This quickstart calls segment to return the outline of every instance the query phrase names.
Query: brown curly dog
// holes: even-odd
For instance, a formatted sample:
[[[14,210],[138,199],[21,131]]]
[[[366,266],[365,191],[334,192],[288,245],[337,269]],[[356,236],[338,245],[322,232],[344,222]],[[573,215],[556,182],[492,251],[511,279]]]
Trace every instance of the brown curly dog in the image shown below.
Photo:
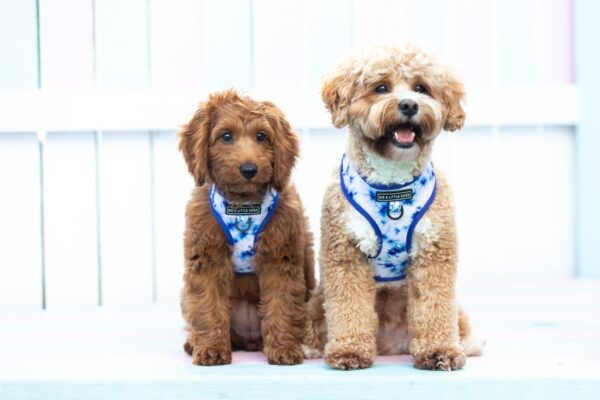
[[[377,354],[412,353],[415,367],[426,369],[455,370],[464,366],[466,355],[479,355],[484,343],[471,334],[467,316],[460,310],[455,295],[457,252],[454,210],[450,186],[440,170],[430,162],[433,143],[442,130],[454,131],[463,127],[465,116],[461,103],[464,96],[463,85],[449,68],[440,63],[434,55],[414,45],[386,46],[355,52],[326,79],[322,89],[322,97],[336,127],[349,126],[347,150],[326,191],[322,208],[320,264],[321,284],[309,304],[310,315],[304,349],[307,356],[316,357],[324,352],[326,362],[333,368],[345,370],[369,367]]]
[[[179,147],[197,185],[187,206],[184,245],[185,267],[181,306],[189,333],[184,348],[198,365],[230,364],[232,349],[263,350],[271,364],[297,364],[303,361],[301,345],[306,320],[305,303],[315,285],[312,238],[299,196],[289,179],[298,153],[298,139],[281,111],[271,102],[259,102],[230,90],[211,95],[207,101],[201,104],[191,120],[179,134]]]

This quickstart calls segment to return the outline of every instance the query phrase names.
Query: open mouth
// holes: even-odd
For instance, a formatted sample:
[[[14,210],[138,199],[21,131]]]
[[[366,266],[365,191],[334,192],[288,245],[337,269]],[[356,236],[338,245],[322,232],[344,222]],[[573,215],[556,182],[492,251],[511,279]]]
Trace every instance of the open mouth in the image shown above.
[[[394,126],[390,128],[386,131],[386,136],[390,137],[390,141],[397,147],[404,148],[410,148],[414,145],[416,137],[421,134],[421,130],[419,126],[410,122],[406,122]]]

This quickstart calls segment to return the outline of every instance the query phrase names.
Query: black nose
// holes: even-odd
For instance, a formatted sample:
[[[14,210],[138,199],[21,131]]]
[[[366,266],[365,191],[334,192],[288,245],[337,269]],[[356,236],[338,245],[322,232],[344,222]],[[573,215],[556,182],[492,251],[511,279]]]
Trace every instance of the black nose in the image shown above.
[[[398,107],[402,114],[408,117],[410,117],[414,115],[418,112],[419,107],[417,102],[411,99],[404,99],[399,103]]]
[[[240,172],[243,177],[248,180],[252,179],[257,173],[258,170],[256,165],[253,163],[244,163],[240,165]]]

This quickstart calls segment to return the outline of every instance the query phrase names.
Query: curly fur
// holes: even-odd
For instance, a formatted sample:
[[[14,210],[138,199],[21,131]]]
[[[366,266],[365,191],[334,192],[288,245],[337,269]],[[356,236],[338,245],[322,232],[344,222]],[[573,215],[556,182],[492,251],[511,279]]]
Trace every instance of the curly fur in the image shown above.
[[[214,365],[231,363],[231,349],[264,350],[270,364],[297,364],[303,361],[301,343],[306,319],[305,302],[315,285],[312,237],[298,194],[289,180],[298,152],[298,139],[280,110],[271,102],[257,102],[232,90],[211,95],[207,101],[201,104],[192,119],[179,133],[179,147],[197,186],[193,192],[187,206],[184,245],[185,268],[181,304],[182,312],[188,326],[188,338],[183,348],[193,357],[194,364]],[[230,250],[223,232],[211,211],[209,203],[209,187],[213,182],[230,203],[258,200],[269,187],[275,187],[280,193],[279,204],[271,220],[260,236],[255,255],[255,275],[234,275]],[[252,162],[258,166],[258,173],[249,181],[240,174],[240,163]],[[231,132],[234,138],[233,143],[225,143],[220,137],[225,130]],[[258,131],[266,133],[267,140],[258,143],[256,136]]]
[[[450,370],[459,369],[465,364],[465,355],[478,355],[484,344],[472,335],[467,316],[459,307],[455,297],[457,250],[453,204],[450,187],[442,172],[436,167],[437,193],[435,200],[415,229],[407,278],[400,282],[379,284],[374,281],[372,267],[365,257],[374,251],[376,238],[366,220],[348,203],[340,189],[339,176],[336,171],[324,196],[321,223],[321,284],[310,301],[308,322],[304,348],[307,356],[317,356],[324,352],[325,360],[331,367],[344,370],[369,367],[377,354],[411,353],[416,368]],[[439,62],[434,55],[412,44],[401,46],[386,46],[354,52],[324,81],[322,97],[336,127],[349,126],[347,154],[356,169],[373,184],[407,183],[420,173],[429,162],[434,141],[443,129],[453,131],[462,128],[466,116],[461,104],[465,94],[462,83],[449,68]],[[418,127],[412,147],[406,148],[395,145],[388,132],[395,126],[409,122]],[[410,99],[418,104],[418,113],[409,118],[399,111],[399,101]],[[374,89],[384,84],[390,89],[382,94]],[[417,91],[418,84],[426,89]]]

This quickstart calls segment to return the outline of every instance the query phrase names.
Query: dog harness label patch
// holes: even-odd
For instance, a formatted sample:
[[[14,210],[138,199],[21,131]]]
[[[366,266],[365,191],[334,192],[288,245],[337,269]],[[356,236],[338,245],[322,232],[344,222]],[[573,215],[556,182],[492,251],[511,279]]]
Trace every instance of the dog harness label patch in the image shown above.
[[[413,233],[416,225],[432,203],[435,197],[436,183],[434,169],[431,161],[426,167],[421,175],[416,177],[410,182],[399,185],[378,185],[368,183],[351,164],[348,157],[344,154],[340,167],[340,182],[342,191],[349,202],[370,224],[377,236],[377,253],[368,255],[374,270],[374,277],[377,282],[387,282],[401,280],[405,278],[408,265]]]
[[[256,245],[262,232],[270,220],[278,205],[279,193],[271,188],[264,196],[261,204],[253,204],[231,205],[218,191],[213,184],[210,190],[210,205],[214,216],[221,227],[227,239],[228,244],[232,247],[231,259],[234,267],[234,272],[238,274],[248,274],[254,272],[254,258]]]
[[[411,200],[413,197],[413,192],[411,188],[406,190],[388,191],[376,191],[376,201],[381,202],[396,202],[404,200]]]
[[[227,206],[225,211],[226,215],[240,215],[244,216],[249,215],[261,215],[261,204],[258,205],[236,206]]]

